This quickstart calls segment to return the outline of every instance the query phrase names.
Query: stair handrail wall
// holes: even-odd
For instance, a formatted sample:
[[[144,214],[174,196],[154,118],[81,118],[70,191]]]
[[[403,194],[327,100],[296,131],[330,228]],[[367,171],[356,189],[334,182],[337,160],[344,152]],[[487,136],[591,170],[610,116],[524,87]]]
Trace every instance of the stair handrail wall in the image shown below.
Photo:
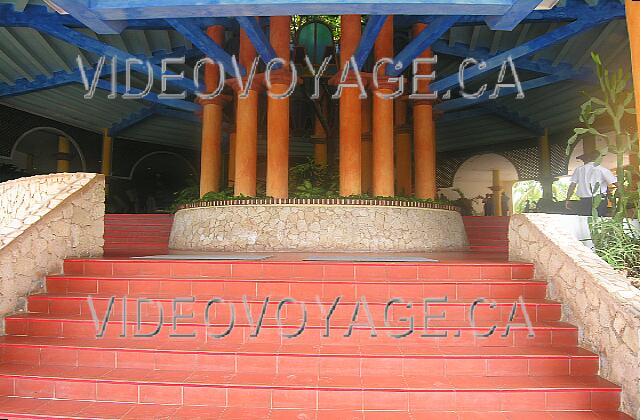
[[[526,261],[535,263],[536,278],[548,281],[548,297],[563,303],[563,320],[578,326],[580,345],[600,355],[600,375],[609,380],[622,386],[621,410],[640,420],[640,290],[634,287],[624,275],[616,271],[575,237],[568,227],[574,225],[568,218],[575,216],[546,214],[522,214],[511,217],[509,232],[509,256],[512,261]]]
[[[64,258],[101,256],[103,252],[105,181],[102,175],[86,173],[61,173],[21,178],[0,184],[0,320],[9,314],[24,310],[27,295],[42,292],[44,287],[44,275],[62,272]],[[4,325],[0,324],[0,335]]]

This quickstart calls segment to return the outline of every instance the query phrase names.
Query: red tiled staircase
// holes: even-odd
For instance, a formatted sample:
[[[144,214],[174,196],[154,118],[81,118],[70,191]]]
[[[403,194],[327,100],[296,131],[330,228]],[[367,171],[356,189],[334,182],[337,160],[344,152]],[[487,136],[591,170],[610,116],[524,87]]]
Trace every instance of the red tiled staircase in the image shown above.
[[[106,256],[121,256],[165,254],[168,250],[169,237],[173,221],[173,215],[169,214],[105,214],[104,251]]]
[[[509,216],[463,216],[463,220],[470,245],[470,251],[508,253],[508,238]]]
[[[577,347],[577,328],[559,321],[561,306],[545,299],[546,284],[533,279],[532,265],[517,263],[369,263],[158,261],[115,259],[91,260],[79,259],[65,261],[65,274],[47,277],[47,293],[29,297],[29,312],[6,318],[6,336],[0,339],[0,417],[18,418],[243,419],[568,419],[628,419],[617,412],[621,389],[597,376],[598,356]],[[157,298],[168,321],[154,338],[134,338],[136,297]],[[358,297],[366,296],[378,337],[372,337],[369,327],[356,327],[352,337],[344,337]],[[513,303],[523,296],[535,336],[529,339],[527,327],[516,326],[502,338]],[[86,295],[92,295],[98,317],[102,319],[111,296],[117,296],[105,339],[97,339]],[[194,313],[194,319],[179,319],[178,334],[196,333],[196,338],[170,338],[172,298],[195,296],[195,302],[178,304],[178,313]],[[275,317],[280,299],[290,296],[307,303],[307,327],[297,338],[283,338],[280,332],[293,333],[299,328],[303,314],[297,304],[282,304],[282,332]],[[448,334],[447,338],[424,338],[422,298],[448,296],[448,302],[430,303],[427,312],[434,316],[446,311],[446,319],[430,318],[428,334]],[[259,318],[265,296],[271,297],[258,338],[252,338],[243,300],[245,294],[254,322]],[[153,331],[157,324],[158,307],[147,303],[142,306],[141,332]],[[396,303],[389,308],[389,325],[384,324],[385,301],[397,295],[415,303],[411,310]],[[338,295],[343,297],[332,315],[329,338],[321,318]],[[480,303],[475,312],[475,328],[469,319],[473,300],[479,297],[495,300],[495,308]],[[237,316],[233,330],[225,338],[215,339],[206,334],[221,334],[229,327],[231,301]],[[407,331],[409,313],[415,316],[415,333],[399,339],[387,335]],[[226,302],[212,304],[208,326],[203,315],[209,298],[220,295]],[[488,338],[474,337],[474,332],[485,332],[495,323],[497,332]],[[361,303],[357,323],[367,324],[366,311]],[[513,322],[524,323],[523,312],[519,310]],[[128,296],[127,310],[123,312],[122,297]],[[123,324],[129,338],[120,338]],[[321,314],[316,297],[325,304]]]

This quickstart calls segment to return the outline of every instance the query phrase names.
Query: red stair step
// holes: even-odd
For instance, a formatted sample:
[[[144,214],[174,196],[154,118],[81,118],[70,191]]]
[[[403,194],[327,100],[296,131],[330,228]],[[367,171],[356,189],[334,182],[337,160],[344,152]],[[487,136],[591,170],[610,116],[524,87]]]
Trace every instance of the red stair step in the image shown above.
[[[573,419],[577,418],[590,419],[628,420],[629,416],[609,411],[599,411],[592,415],[584,412],[567,411],[550,413],[530,412],[450,411],[401,410],[395,411],[327,410],[305,409],[259,409],[247,407],[184,406],[180,405],[138,404],[93,402],[89,401],[43,400],[24,398],[0,397],[0,415],[5,417],[38,419],[51,418],[98,419],[111,418],[133,419],[150,418],[170,418],[174,420],[211,419],[253,419],[257,415],[264,419],[315,419],[320,420],[342,418],[353,420],[376,419],[382,420],[413,419],[429,419],[448,420],[488,418],[498,420],[512,420],[521,419],[538,420]]]
[[[420,337],[424,332],[420,323],[416,326],[414,333],[402,339],[402,344],[419,344],[439,347],[467,345],[472,346],[566,346],[575,345],[577,340],[577,329],[569,324],[558,322],[539,322],[531,324],[535,337],[530,337],[527,327],[513,327],[505,338],[501,335],[507,330],[499,322],[485,321],[477,321],[474,328],[460,321],[430,320],[427,334],[447,334],[447,337]],[[96,336],[96,327],[92,319],[83,316],[65,315],[26,314],[7,317],[5,321],[7,335],[25,335],[45,337],[90,338]],[[401,334],[407,330],[407,325],[387,327],[379,320],[375,326],[378,336],[373,338],[369,327],[355,327],[350,337],[343,336],[349,331],[346,324],[331,324],[330,337],[321,337],[325,332],[325,324],[321,319],[307,322],[304,332],[297,337],[295,341],[306,344],[327,344],[334,342],[341,344],[364,344],[397,345],[398,341],[389,334]],[[258,338],[252,338],[256,329],[248,324],[236,323],[230,334],[222,339],[238,344],[254,341],[268,343],[285,343],[289,341],[283,334],[292,334],[300,328],[300,322],[292,322],[296,325],[280,327],[272,320],[265,320]],[[219,341],[208,334],[220,334],[228,328],[230,324],[227,317],[221,324],[211,320],[209,324],[181,321],[174,332],[170,318],[166,320],[156,335],[148,340],[164,340],[172,333],[195,333],[196,337],[192,339],[198,342],[210,342]],[[112,338],[119,337],[122,331],[122,322],[118,322],[116,318],[106,326],[105,337]],[[153,322],[140,322],[140,333],[149,333],[157,329],[159,321]],[[127,337],[133,337],[136,331],[137,320],[128,320],[126,324]],[[498,327],[490,337],[480,337],[479,334],[486,334],[496,323]]]
[[[71,259],[64,262],[64,273],[70,275],[141,275],[173,277],[195,277],[206,276],[230,279],[235,278],[248,278],[255,279],[272,278],[327,280],[350,280],[387,279],[396,281],[403,280],[430,279],[531,279],[533,275],[533,265],[528,263],[487,263],[483,264],[457,263],[341,263],[290,262],[220,261],[168,261],[156,260],[150,261],[123,259]]]
[[[467,409],[524,411],[539,410],[613,410],[619,405],[619,388],[609,382],[595,376],[571,377],[502,377],[498,379],[475,376],[419,376],[398,374],[382,376],[319,376],[306,374],[286,375],[190,371],[167,371],[163,370],[53,367],[35,367],[12,364],[0,364],[0,380],[9,396],[146,403],[187,405],[214,404],[221,406],[244,404],[249,407],[282,408],[341,408],[355,410],[405,410],[410,409],[463,410]],[[437,408],[432,403],[434,397],[440,399]]]
[[[444,314],[444,318],[450,320],[470,321],[472,312],[475,320],[488,320],[505,321],[510,319],[515,304],[515,321],[523,321],[524,315],[521,304],[515,299],[497,299],[492,302],[477,303],[472,299],[451,300],[446,302],[427,302],[427,313],[431,315]],[[32,295],[28,299],[28,308],[31,313],[84,315],[90,316],[91,310],[87,294],[55,294]],[[387,302],[367,300],[369,308],[376,319],[384,319],[384,312],[388,312],[388,319],[393,321],[410,315],[419,318],[425,314],[424,301],[415,295],[411,308],[398,304],[391,305],[387,310]],[[539,299],[527,301],[524,306],[531,321],[558,321],[561,315],[561,305],[555,302]],[[178,305],[179,313],[186,314],[195,313],[194,320],[203,321],[210,298],[200,298],[191,303]],[[330,306],[336,301],[324,301],[319,305],[317,301],[306,299],[301,301],[310,318],[324,318],[325,308]],[[342,299],[337,306],[332,319],[350,319],[355,309],[356,302]],[[93,309],[100,315],[106,313],[113,296],[109,294],[92,294]],[[275,319],[281,299],[287,298],[290,294],[284,293],[280,295],[271,295],[265,315],[268,319]],[[164,313],[169,314],[173,311],[174,294],[154,294],[154,300],[163,307]],[[237,307],[236,318],[239,322],[246,322],[246,311],[242,310],[244,300],[240,297],[228,297],[223,300]],[[280,313],[283,319],[291,318],[298,319],[303,311],[299,305],[286,305],[281,308]],[[127,313],[131,316],[136,315],[138,308],[136,302],[141,298],[148,298],[149,294],[134,295],[128,294]],[[246,301],[250,305],[252,313],[258,313],[264,304],[264,297],[250,297]],[[145,304],[141,306],[141,314],[155,318],[158,310],[156,305]],[[112,306],[112,310],[116,315],[122,312],[123,299],[115,299]],[[229,308],[212,305],[209,309],[210,316],[215,316],[217,312],[226,313]]]
[[[283,345],[278,344],[252,343],[238,346],[224,341],[208,344],[165,341],[148,342],[137,340],[128,347],[120,339],[58,339],[33,337],[7,336],[0,339],[0,358],[6,362],[39,366],[52,365],[88,367],[158,369],[190,369],[224,371],[237,374],[245,371],[286,374],[300,373],[374,375],[386,372],[409,374],[422,371],[435,375],[518,376],[595,375],[598,369],[598,357],[584,350],[567,347],[527,347],[519,348],[487,347],[474,351],[467,347],[451,347],[440,349],[421,346],[344,346],[332,345],[318,346],[298,344],[294,341]]]
[[[47,293],[28,297],[29,313],[6,318],[6,335],[0,341],[0,416],[35,418],[139,418],[163,416],[171,418],[281,418],[444,419],[489,418],[494,419],[629,418],[616,412],[620,402],[620,388],[596,376],[600,362],[596,355],[576,347],[578,328],[560,321],[561,305],[545,300],[546,283],[534,280],[533,264],[489,262],[420,264],[253,261],[147,261],[112,258],[96,260],[76,259],[65,262],[65,275],[47,276]],[[136,327],[135,298],[145,296],[161,303],[165,321],[171,322],[172,297],[195,296],[198,300],[180,307],[185,316],[193,310],[198,315],[178,321],[178,333],[196,332],[196,338],[168,338],[172,326],[165,324],[154,338],[131,337]],[[298,329],[302,313],[297,305],[285,305],[280,325],[276,317],[277,301],[269,303],[258,338],[245,313],[243,294],[255,320],[267,295],[275,300],[291,295],[307,304],[306,330],[293,340],[282,336]],[[529,339],[527,327],[515,326],[507,337],[501,337],[509,318],[512,304],[522,295],[536,336]],[[378,337],[371,337],[371,329],[363,325],[355,327],[352,337],[345,337],[357,299],[366,296]],[[111,296],[118,297],[105,338],[98,340],[86,299],[91,294],[100,318]],[[429,319],[429,333],[449,333],[447,338],[423,338],[423,297],[449,296],[448,302],[430,303],[429,315],[446,314],[444,319]],[[326,327],[315,297],[322,299],[326,311],[337,295],[343,298],[331,321],[330,337],[322,337]],[[473,245],[488,238],[504,244],[494,249],[507,250],[508,242],[498,238],[498,228],[480,236],[481,228],[471,227]],[[228,304],[235,306],[237,324],[229,335],[219,340],[207,335],[228,329]],[[155,330],[157,317],[150,304],[141,312],[142,331]],[[390,323],[384,324],[385,302],[396,295],[414,303],[412,309],[394,305],[388,311]],[[478,304],[474,327],[470,318],[470,305],[478,296],[496,300],[496,308]],[[408,322],[400,319],[411,315],[415,318],[414,333],[399,340],[388,335],[407,331]],[[202,313],[212,295],[226,301],[213,307],[207,326]],[[120,337],[123,313],[120,298],[128,296],[126,338]],[[122,234],[132,250],[147,246],[121,230],[111,240]],[[506,227],[505,219],[464,221],[466,225],[492,222]],[[486,332],[494,323],[498,330],[489,338],[475,337],[474,332]],[[366,314],[359,313],[358,324],[366,324]],[[524,323],[521,312],[513,322]]]
[[[47,276],[47,290],[51,293],[70,293],[122,295],[153,294],[171,294],[175,296],[193,296],[200,298],[209,299],[214,296],[257,296],[262,299],[268,296],[273,298],[290,297],[300,300],[315,300],[318,296],[324,301],[333,301],[340,296],[347,301],[355,301],[363,296],[369,301],[387,302],[390,298],[399,297],[405,299],[441,298],[445,297],[449,300],[469,299],[473,300],[483,297],[487,299],[509,299],[515,302],[521,296],[527,299],[544,299],[546,295],[546,283],[532,280],[423,280],[393,282],[368,280],[367,282],[340,281],[268,280],[197,278],[190,279],[139,277],[74,277],[66,276]]]

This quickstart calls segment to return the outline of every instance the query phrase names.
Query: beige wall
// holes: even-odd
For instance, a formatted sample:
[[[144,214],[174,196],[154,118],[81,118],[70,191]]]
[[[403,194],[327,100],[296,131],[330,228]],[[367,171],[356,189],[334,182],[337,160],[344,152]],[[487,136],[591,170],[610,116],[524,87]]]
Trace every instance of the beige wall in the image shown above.
[[[242,205],[186,209],[176,212],[170,242],[170,248],[215,251],[270,251],[285,250],[308,251],[416,251],[462,249],[468,245],[466,235],[460,214],[454,211],[434,209],[378,206],[306,205]]]
[[[43,291],[45,274],[61,273],[63,260],[68,257],[101,256],[103,248],[104,212],[104,177],[96,174],[73,173],[47,175],[25,178],[0,184],[0,230],[2,237],[0,244],[0,317],[24,309],[26,295]]]
[[[539,214],[522,214],[511,217],[509,237],[510,259],[535,262],[536,277],[549,283],[548,296],[563,303],[563,320],[578,326],[580,345],[600,355],[600,375],[623,387],[622,409],[636,419],[640,416],[640,290],[632,286],[629,279],[617,272],[576,238],[568,227],[575,225],[572,219],[578,216]]]

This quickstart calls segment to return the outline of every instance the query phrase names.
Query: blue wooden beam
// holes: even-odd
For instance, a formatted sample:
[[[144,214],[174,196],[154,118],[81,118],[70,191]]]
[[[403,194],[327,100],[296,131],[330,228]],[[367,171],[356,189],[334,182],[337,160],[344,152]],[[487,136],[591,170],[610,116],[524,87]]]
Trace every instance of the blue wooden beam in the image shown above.
[[[142,109],[129,115],[121,120],[113,124],[109,129],[109,134],[111,137],[115,137],[119,134],[126,129],[135,125],[151,116],[156,112],[157,106],[153,105]]]
[[[6,4],[0,4],[0,26],[12,26],[21,27],[30,26],[34,19],[38,19],[53,24],[76,26],[85,26],[70,15],[64,15],[49,12],[46,7],[30,5],[24,8],[24,10],[15,9],[13,4]]]
[[[404,48],[394,59],[396,66],[387,66],[387,73],[392,76],[399,76],[407,67],[411,65],[412,61],[441,37],[459,18],[458,16],[439,16],[429,25]]]
[[[69,28],[62,26],[56,26],[36,21],[31,24],[32,28],[45,33],[76,46],[79,48],[100,56],[115,57],[123,61],[127,59],[138,59],[140,58],[121,50],[111,45],[107,44]],[[193,81],[186,78],[181,79],[169,79],[168,82],[175,87],[189,91],[196,91]],[[157,65],[151,64],[155,78],[161,79],[162,69]],[[173,74],[167,71],[166,74]]]
[[[220,46],[214,41],[191,19],[167,19],[167,22],[174,28],[188,39],[208,57],[223,64],[226,74],[234,75],[232,60],[230,55]],[[239,67],[242,75],[246,74],[245,70],[240,64]]]
[[[384,15],[371,15],[369,18],[364,30],[359,44],[354,56],[359,69],[361,69],[368,57],[382,28],[384,25],[388,16]]]
[[[276,57],[276,54],[271,45],[267,37],[263,31],[257,19],[252,16],[238,16],[236,19],[251,41],[257,52],[264,62],[268,62]],[[287,61],[290,57],[279,57]]]
[[[565,6],[557,6],[549,10],[534,10],[522,21],[528,23],[573,21],[585,16],[597,13],[605,13],[609,15],[614,19],[623,19],[625,15],[624,5],[618,1],[614,1],[600,2],[597,6],[591,7],[583,0],[569,0]],[[401,28],[409,27],[418,22],[429,24],[438,16],[432,15],[426,15],[421,13],[420,15],[406,16],[399,15],[394,17],[394,23],[396,27]],[[455,26],[484,25],[486,16],[467,15],[461,17]]]
[[[87,26],[73,16],[68,14],[64,15],[49,11],[46,6],[34,5],[28,5],[22,10],[13,7],[13,4],[6,4],[0,4],[0,26],[21,27],[30,27],[34,20],[53,25],[62,25],[75,28],[83,28]],[[127,29],[170,30],[174,28],[166,22],[165,19],[131,19],[123,22]],[[192,19],[199,27],[204,28],[215,25],[222,25],[229,29],[234,29],[238,26],[234,19],[213,17],[208,17],[204,18],[194,18]]]
[[[533,11],[542,0],[515,0],[513,4],[506,13],[500,16],[486,16],[485,21],[490,29],[495,30],[511,31]]]
[[[99,18],[93,10],[90,9],[90,0],[55,0],[55,4],[74,17],[90,29],[99,34],[119,34],[126,26],[126,22],[120,21],[106,21]]]
[[[490,87],[483,95],[476,99],[469,99],[461,97],[445,101],[435,106],[436,110],[443,112],[466,108],[471,106],[478,105],[491,100],[488,96],[494,91]],[[557,74],[549,75],[526,81],[521,83],[521,87],[524,92],[529,90],[545,86],[569,79],[569,73],[559,73]],[[517,92],[516,88],[512,87],[508,87],[500,89],[500,98],[511,95]]]
[[[591,68],[586,67],[582,69],[574,70],[570,63],[562,63],[555,65],[546,60],[538,60],[534,61],[527,58],[521,58],[514,61],[516,68],[544,74],[551,74],[568,71],[571,75],[571,79],[591,83],[597,83],[597,79]],[[491,54],[486,48],[477,48],[473,50],[469,46],[458,43],[451,46],[445,41],[439,40],[432,45],[432,49],[435,53],[465,58],[471,57],[480,60],[489,60],[498,54]]]
[[[14,85],[4,84],[0,84],[0,97],[7,97],[25,94],[58,87],[73,83],[80,83],[82,79],[80,69],[69,73],[62,71],[54,73],[50,78],[42,75],[35,77],[33,81],[22,79],[16,81]],[[194,58],[203,54],[197,49],[191,49],[187,50],[181,47],[171,52],[155,54],[147,60],[154,64],[158,64],[165,58],[179,57]],[[102,78],[111,75],[112,66],[108,65],[104,65],[101,74]],[[87,79],[92,80],[95,74],[95,69],[86,69]],[[120,63],[118,70],[125,71],[124,63]],[[144,57],[139,58],[144,59]]]
[[[484,0],[480,1],[460,0],[425,0],[408,2],[404,0],[360,0],[356,1],[328,0],[301,1],[296,0],[91,0],[92,10],[103,19],[114,20],[125,20],[135,18],[183,18],[201,16],[269,16],[292,15],[340,15],[344,14],[391,15],[399,14],[412,15],[501,15],[511,8],[513,0]]]
[[[482,74],[499,67],[510,57],[514,60],[524,57],[590,29],[599,25],[611,19],[609,15],[603,15],[588,15],[548,33],[542,35],[532,40],[496,55],[485,61],[485,67],[481,69],[477,66],[467,68],[464,74],[466,82]],[[454,87],[459,85],[458,72],[432,83],[430,87],[433,92],[438,91],[446,91]]]

